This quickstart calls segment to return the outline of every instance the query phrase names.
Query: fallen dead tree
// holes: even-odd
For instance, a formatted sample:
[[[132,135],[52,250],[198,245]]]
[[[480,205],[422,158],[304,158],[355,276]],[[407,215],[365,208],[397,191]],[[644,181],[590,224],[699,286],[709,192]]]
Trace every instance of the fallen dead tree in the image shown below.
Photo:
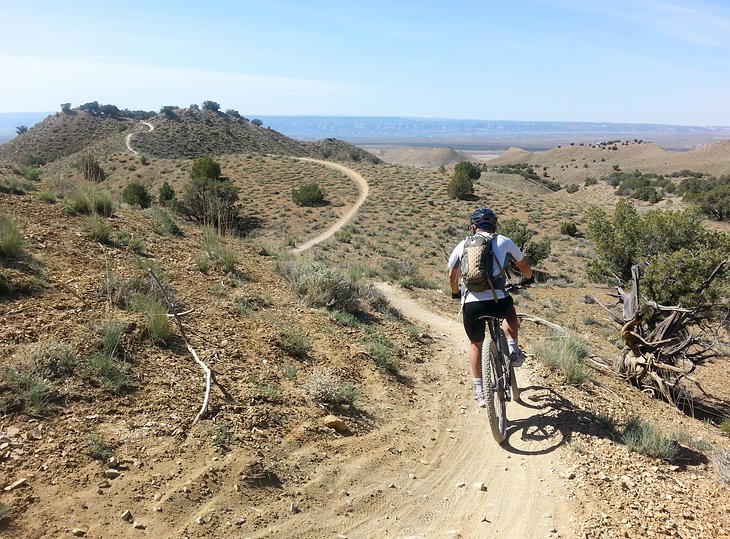
[[[679,306],[665,306],[642,298],[640,291],[641,267],[635,264],[632,268],[631,290],[626,291],[619,287],[616,298],[623,306],[622,316],[615,315],[611,309],[596,299],[597,303],[611,314],[612,318],[621,325],[621,338],[625,346],[615,364],[616,371],[631,384],[655,397],[662,398],[675,405],[686,404],[685,399],[690,401],[687,383],[704,392],[699,383],[691,376],[700,365],[718,356],[714,349],[715,339],[708,339],[709,329],[699,323],[703,318],[697,314],[702,307],[686,308]],[[701,294],[722,271],[727,261],[723,261],[713,272],[711,276],[702,283],[702,288],[697,292]]]

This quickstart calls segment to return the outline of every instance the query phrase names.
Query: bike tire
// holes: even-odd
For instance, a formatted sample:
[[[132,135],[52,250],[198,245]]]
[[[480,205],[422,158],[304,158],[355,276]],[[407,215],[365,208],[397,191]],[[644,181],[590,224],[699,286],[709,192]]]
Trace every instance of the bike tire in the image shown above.
[[[497,443],[502,444],[506,439],[507,422],[506,411],[505,392],[502,386],[504,378],[502,374],[503,370],[503,363],[493,341],[489,341],[489,345],[485,342],[483,347],[481,360],[484,395],[487,405],[486,411],[491,432]]]

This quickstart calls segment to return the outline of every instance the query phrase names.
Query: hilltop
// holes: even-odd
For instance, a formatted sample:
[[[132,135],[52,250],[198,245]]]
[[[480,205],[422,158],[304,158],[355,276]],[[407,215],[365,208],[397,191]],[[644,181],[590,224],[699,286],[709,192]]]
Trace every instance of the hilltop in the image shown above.
[[[226,113],[215,110],[171,108],[162,113],[147,118],[147,123],[154,126],[155,130],[140,129],[138,121],[120,116],[77,109],[72,109],[52,115],[0,147],[0,159],[17,163],[35,164],[53,162],[82,152],[91,153],[100,159],[108,159],[111,154],[124,149],[123,142],[126,135],[134,135],[136,151],[149,157],[180,159],[237,153],[270,154],[338,159],[348,161],[360,160],[378,162],[377,158],[359,148],[332,138],[311,142],[298,141],[232,112]]]
[[[0,166],[0,213],[15,220],[25,242],[23,257],[2,260],[0,354],[44,391],[35,401],[6,370],[0,386],[0,463],[4,487],[26,479],[0,497],[13,519],[0,536],[53,537],[85,533],[87,537],[218,537],[442,536],[454,529],[464,537],[644,537],[650,535],[708,538],[730,534],[727,441],[716,424],[684,413],[630,386],[614,374],[585,363],[591,377],[577,386],[542,363],[540,348],[554,346],[554,333],[525,321],[520,338],[531,357],[519,374],[524,402],[511,404],[509,442],[501,449],[488,438],[486,420],[473,402],[457,305],[445,293],[445,255],[466,233],[466,218],[475,205],[493,206],[502,220],[519,219],[553,249],[538,267],[548,280],[517,297],[518,309],[561,325],[590,349],[590,358],[611,361],[620,353],[619,329],[591,297],[611,304],[615,288],[588,282],[584,267],[597,253],[585,236],[588,210],[596,203],[609,207],[619,198],[607,183],[554,192],[517,174],[485,173],[476,181],[474,199],[460,202],[445,195],[449,173],[378,162],[335,140],[323,140],[316,148],[283,140],[262,125],[245,126],[218,112],[180,110],[180,122],[156,116],[118,132],[87,140],[83,150],[97,156],[106,173],[104,181],[88,184],[73,166],[74,153],[39,168],[40,178],[27,179],[15,163]],[[121,191],[133,181],[143,184],[155,198],[165,180],[180,194],[190,178],[191,158],[156,157],[194,150],[195,136],[206,149],[229,149],[246,137],[257,143],[290,145],[287,157],[246,150],[220,152],[221,174],[240,189],[240,211],[255,225],[242,236],[224,236],[181,220],[169,207],[135,208],[121,202]],[[541,165],[560,182],[578,181],[572,170],[598,177],[606,170],[627,170],[664,151],[647,144],[627,143],[612,149],[557,147]],[[679,460],[671,462],[637,453],[622,444],[615,431],[637,412],[681,443]],[[329,239],[296,256],[290,251],[333,225],[359,199],[358,187],[330,161],[302,161],[297,157],[324,154],[332,143],[343,149],[339,165],[363,175],[370,191],[357,216]],[[730,414],[726,355],[695,373],[718,413]],[[69,213],[64,209],[78,191],[106,194],[114,207],[110,217]],[[669,169],[723,170],[721,151],[709,147],[666,165]],[[216,374],[208,414],[195,424],[205,385],[202,371],[191,355],[183,335]],[[327,204],[311,207],[295,205],[291,191],[312,180],[325,188]],[[544,159],[543,154],[513,150],[502,155],[502,164]],[[153,308],[163,297],[147,270],[158,276],[174,307]],[[559,232],[567,220],[577,224],[576,236]],[[184,333],[173,323],[170,310],[179,313]],[[722,354],[727,352],[727,337],[719,334]],[[636,200],[642,212],[655,206]]]

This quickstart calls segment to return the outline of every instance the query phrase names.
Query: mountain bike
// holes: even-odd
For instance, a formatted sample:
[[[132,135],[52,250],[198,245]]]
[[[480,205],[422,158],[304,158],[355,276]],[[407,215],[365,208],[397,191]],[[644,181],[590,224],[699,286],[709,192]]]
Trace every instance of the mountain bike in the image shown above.
[[[508,346],[505,334],[501,327],[502,319],[488,316],[483,316],[490,333],[490,343],[485,342],[482,348],[481,362],[484,397],[487,403],[487,412],[488,420],[492,434],[496,441],[501,445],[506,439],[506,432],[508,424],[506,413],[506,403],[512,400],[519,401],[519,389],[514,370],[510,363]],[[511,289],[518,288],[512,285]]]

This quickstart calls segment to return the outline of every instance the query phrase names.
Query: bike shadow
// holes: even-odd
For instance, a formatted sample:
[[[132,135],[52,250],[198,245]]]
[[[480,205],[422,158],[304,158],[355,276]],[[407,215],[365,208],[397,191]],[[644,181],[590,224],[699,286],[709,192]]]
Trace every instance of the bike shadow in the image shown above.
[[[535,411],[532,415],[523,418],[511,419],[502,447],[508,452],[520,455],[541,455],[553,452],[561,446],[571,441],[573,434],[577,432],[604,438],[610,438],[609,434],[599,428],[600,422],[592,412],[578,408],[567,398],[551,388],[534,385],[520,389],[520,400],[514,401],[516,405]]]

